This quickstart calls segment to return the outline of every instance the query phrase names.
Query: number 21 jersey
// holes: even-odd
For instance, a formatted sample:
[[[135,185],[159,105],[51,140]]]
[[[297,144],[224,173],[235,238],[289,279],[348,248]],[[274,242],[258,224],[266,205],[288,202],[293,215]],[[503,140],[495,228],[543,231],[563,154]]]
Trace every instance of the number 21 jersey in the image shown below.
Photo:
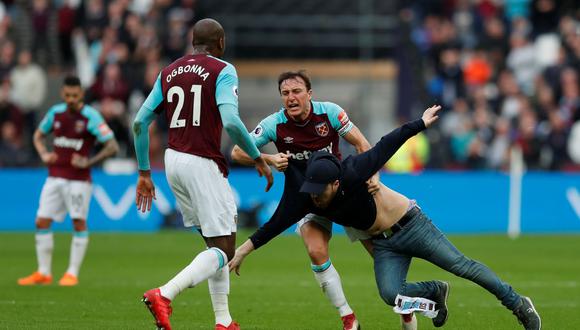
[[[227,176],[228,171],[226,161],[220,150],[222,130],[223,126],[218,106],[222,104],[234,104],[237,109],[238,101],[237,95],[238,81],[235,69],[231,64],[206,54],[198,54],[184,56],[163,69],[158,78],[161,87],[163,99],[154,110],[158,114],[164,111],[169,124],[168,147],[174,150],[199,156],[215,161],[223,175]]]

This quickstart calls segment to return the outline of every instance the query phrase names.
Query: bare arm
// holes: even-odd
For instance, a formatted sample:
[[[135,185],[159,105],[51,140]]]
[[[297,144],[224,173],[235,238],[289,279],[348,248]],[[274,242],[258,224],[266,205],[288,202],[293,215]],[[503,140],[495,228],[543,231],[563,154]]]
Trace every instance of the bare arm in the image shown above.
[[[33,137],[33,142],[34,146],[42,161],[46,164],[51,164],[55,162],[57,158],[56,153],[48,151],[48,150],[45,144],[45,137],[47,136],[38,129],[35,130]]]
[[[102,149],[94,156],[90,158],[79,156],[78,154],[74,154],[71,160],[72,165],[78,168],[89,168],[105,159],[110,157],[114,155],[118,152],[119,148],[118,143],[114,137],[105,142]]]
[[[268,165],[274,166],[277,170],[281,172],[287,169],[288,163],[288,155],[281,153],[275,154],[271,154],[261,153],[262,158],[265,160]],[[253,166],[256,162],[248,155],[242,150],[239,146],[235,145],[231,153],[232,160],[240,164],[247,166]]]

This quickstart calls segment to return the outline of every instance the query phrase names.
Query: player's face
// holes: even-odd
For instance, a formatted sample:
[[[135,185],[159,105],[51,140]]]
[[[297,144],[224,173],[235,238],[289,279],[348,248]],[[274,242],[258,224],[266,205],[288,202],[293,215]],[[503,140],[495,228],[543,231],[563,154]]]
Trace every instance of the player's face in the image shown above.
[[[307,89],[305,82],[299,77],[288,79],[283,81],[280,86],[281,97],[284,106],[287,111],[288,115],[297,121],[302,121],[306,119],[310,112],[310,103],[312,91]]]
[[[82,105],[83,101],[83,89],[79,86],[63,86],[61,92],[61,96],[64,101],[67,105],[68,108],[75,111],[80,109]]]
[[[323,209],[327,208],[334,198],[338,190],[339,186],[339,182],[337,179],[336,181],[327,185],[324,191],[320,194],[310,194],[312,200],[314,204],[317,208]]]

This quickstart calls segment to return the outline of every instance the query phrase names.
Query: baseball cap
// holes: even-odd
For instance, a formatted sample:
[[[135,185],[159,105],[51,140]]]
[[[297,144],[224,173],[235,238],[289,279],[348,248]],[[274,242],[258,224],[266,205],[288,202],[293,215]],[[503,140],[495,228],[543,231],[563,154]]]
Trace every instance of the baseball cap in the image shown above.
[[[341,167],[340,166],[340,162],[337,157],[327,152],[315,152],[307,163],[306,176],[305,180],[299,192],[315,194],[321,194],[326,188],[327,184],[331,183],[340,178]]]

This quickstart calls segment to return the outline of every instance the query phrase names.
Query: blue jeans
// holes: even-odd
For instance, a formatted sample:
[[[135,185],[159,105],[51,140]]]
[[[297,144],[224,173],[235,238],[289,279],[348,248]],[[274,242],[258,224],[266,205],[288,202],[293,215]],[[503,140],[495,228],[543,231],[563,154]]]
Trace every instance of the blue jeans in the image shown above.
[[[447,271],[476,283],[497,297],[503,305],[512,310],[519,306],[521,298],[507,283],[501,281],[493,271],[481,263],[467,257],[457,249],[423,212],[419,211],[400,231],[387,238],[373,238],[375,275],[380,295],[387,304],[393,305],[397,294],[406,296],[433,299],[438,293],[438,285],[433,281],[410,283],[406,282],[406,278],[412,257],[422,258]]]

